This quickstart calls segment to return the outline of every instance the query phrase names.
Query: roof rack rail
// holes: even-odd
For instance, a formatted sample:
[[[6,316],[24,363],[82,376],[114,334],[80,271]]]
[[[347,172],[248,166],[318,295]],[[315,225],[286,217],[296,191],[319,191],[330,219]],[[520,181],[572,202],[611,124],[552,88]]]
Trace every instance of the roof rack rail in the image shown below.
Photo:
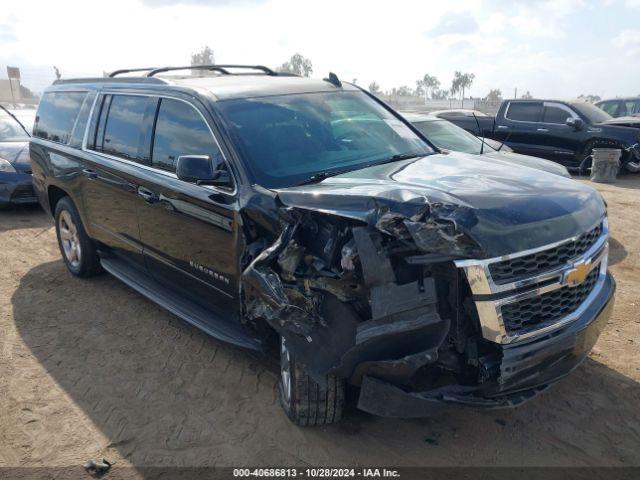
[[[112,72],[108,75],[108,78],[112,78],[118,75],[123,74],[135,72],[147,71],[151,71],[158,68],[159,67],[152,67],[148,68],[142,68],[126,69],[122,69],[116,70]]]
[[[248,65],[226,64],[212,64],[210,65],[196,65],[180,67],[166,67],[151,69],[139,69],[140,71],[145,70],[152,70],[147,73],[146,77],[152,77],[159,73],[178,70],[191,70],[196,69],[216,71],[226,75],[233,74],[226,69],[231,68],[237,68],[254,70],[258,70],[268,75],[275,76],[279,74],[266,66],[258,65]]]

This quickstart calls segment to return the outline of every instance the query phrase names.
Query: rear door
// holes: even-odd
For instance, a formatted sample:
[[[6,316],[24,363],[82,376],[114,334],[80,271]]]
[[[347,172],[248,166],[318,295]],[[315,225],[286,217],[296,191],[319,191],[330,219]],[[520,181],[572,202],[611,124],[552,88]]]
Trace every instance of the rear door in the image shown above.
[[[86,178],[82,191],[84,206],[92,237],[100,241],[111,248],[112,252],[134,265],[144,268],[137,216],[137,205],[141,201],[137,191],[138,178],[150,162],[149,154],[151,139],[151,124],[158,98],[131,94],[100,94],[95,104],[85,149],[87,154],[83,174]]]
[[[235,189],[229,174],[226,182],[216,187],[197,185],[179,180],[175,174],[178,157],[184,155],[205,155],[225,160],[206,118],[207,113],[201,106],[179,98],[161,98],[157,108],[151,154],[151,166],[154,171],[140,180],[139,192],[147,199],[139,207],[140,232],[148,269],[158,281],[205,307],[222,314],[236,313],[239,278],[239,227]]]
[[[540,156],[543,150],[537,142],[536,129],[542,113],[542,102],[532,101],[511,101],[507,106],[504,113],[504,117],[496,127],[497,139],[504,142],[512,148],[515,152],[529,155]]]
[[[539,150],[539,156],[570,166],[576,166],[576,155],[581,147],[581,143],[582,133],[567,125],[565,121],[569,118],[579,119],[579,116],[569,107],[563,104],[554,102],[544,102],[541,120],[537,125],[534,133]]]

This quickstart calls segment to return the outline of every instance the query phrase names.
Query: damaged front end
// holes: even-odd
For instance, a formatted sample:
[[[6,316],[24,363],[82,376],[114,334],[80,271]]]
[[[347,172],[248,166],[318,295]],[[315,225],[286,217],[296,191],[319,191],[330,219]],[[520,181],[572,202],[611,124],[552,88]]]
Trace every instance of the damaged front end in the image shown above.
[[[284,193],[278,210],[280,229],[274,241],[267,245],[261,236],[246,248],[251,252],[242,275],[244,318],[251,323],[265,322],[286,340],[287,347],[315,381],[322,384],[331,372],[360,387],[359,408],[382,416],[427,416],[437,402],[489,407],[515,406],[545,389],[548,384],[572,370],[587,355],[604,321],[571,324],[575,331],[554,331],[547,339],[510,345],[489,337],[478,313],[478,300],[468,270],[460,266],[470,259],[487,259],[487,253],[468,232],[477,222],[474,211],[466,206],[431,202],[417,192],[397,190],[390,193],[353,200],[349,209],[349,197],[343,197],[344,208],[332,210],[293,205]],[[580,329],[593,323],[599,325],[580,335]],[[611,303],[607,300],[599,303],[600,307]],[[552,358],[555,364],[547,369]]]

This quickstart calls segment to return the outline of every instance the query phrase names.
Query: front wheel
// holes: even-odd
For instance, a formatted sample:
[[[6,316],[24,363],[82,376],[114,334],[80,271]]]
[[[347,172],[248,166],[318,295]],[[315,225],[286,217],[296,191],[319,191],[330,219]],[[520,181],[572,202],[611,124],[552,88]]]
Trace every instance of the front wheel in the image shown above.
[[[286,340],[281,336],[280,349],[280,369],[279,396],[281,405],[287,415],[292,422],[301,426],[327,425],[338,422],[341,418],[345,401],[345,381],[333,374],[326,375],[326,385],[320,385],[307,374],[302,366],[297,363],[294,356],[287,347]]]
[[[95,275],[101,271],[98,255],[92,240],[88,236],[81,221],[80,216],[72,200],[68,197],[64,197],[57,204],[55,210],[55,216],[56,232],[59,246],[63,259],[68,270],[74,275],[80,277],[89,277]]]

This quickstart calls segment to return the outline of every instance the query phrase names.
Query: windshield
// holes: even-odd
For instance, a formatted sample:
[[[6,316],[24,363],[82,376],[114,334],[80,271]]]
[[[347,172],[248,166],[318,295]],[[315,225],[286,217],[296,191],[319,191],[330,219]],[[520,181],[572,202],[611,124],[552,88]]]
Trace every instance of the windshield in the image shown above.
[[[446,120],[431,120],[415,122],[414,125],[430,141],[437,147],[453,151],[475,154],[480,154],[482,146],[482,142],[479,138]],[[483,151],[494,150],[485,143]]]
[[[20,142],[29,141],[29,137],[22,127],[10,116],[5,112],[0,112],[0,142]]]
[[[571,104],[577,111],[588,119],[590,123],[598,123],[606,121],[612,119],[613,117],[604,111],[592,104],[585,102],[575,102]]]
[[[330,92],[288,95],[222,101],[217,104],[231,126],[232,132],[258,184],[268,188],[277,188],[299,184],[311,180],[320,174],[328,174],[357,169],[391,160],[395,156],[419,156],[432,153],[432,149],[404,123],[362,92],[340,92]]]

